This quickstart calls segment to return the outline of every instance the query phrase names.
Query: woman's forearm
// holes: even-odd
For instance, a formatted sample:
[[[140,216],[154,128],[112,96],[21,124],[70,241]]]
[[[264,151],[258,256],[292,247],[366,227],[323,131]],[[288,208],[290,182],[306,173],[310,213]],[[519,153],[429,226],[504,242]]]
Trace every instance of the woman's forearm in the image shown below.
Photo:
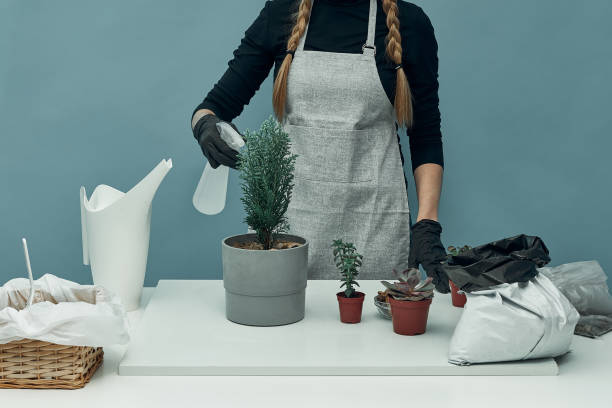
[[[418,203],[418,211],[417,222],[423,219],[429,219],[438,221],[438,206],[442,187],[443,173],[443,167],[437,164],[431,163],[426,163],[421,165],[414,170],[414,177],[416,186]]]
[[[191,126],[193,130],[194,127],[199,120],[199,119],[208,114],[215,114],[214,112],[208,109],[201,109],[197,111],[193,114]]]

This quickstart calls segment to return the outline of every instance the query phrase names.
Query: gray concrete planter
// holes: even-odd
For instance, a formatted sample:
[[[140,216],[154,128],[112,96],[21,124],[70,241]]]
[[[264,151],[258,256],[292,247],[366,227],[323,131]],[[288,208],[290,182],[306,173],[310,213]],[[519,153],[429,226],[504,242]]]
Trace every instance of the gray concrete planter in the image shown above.
[[[280,235],[281,239],[293,241],[304,244],[296,248],[277,250],[253,250],[234,248],[230,243],[250,241],[254,240],[256,234],[244,234],[223,239],[222,246],[223,276],[226,302],[226,316],[231,321],[242,324],[256,326],[274,326],[288,324],[303,320],[305,305],[305,293],[307,282],[308,250],[308,242],[301,237],[290,235]]]

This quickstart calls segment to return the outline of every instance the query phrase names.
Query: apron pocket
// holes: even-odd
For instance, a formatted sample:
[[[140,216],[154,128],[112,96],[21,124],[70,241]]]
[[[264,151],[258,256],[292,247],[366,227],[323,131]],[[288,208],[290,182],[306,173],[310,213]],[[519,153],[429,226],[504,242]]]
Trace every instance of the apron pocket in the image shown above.
[[[291,125],[285,124],[284,129],[289,135],[291,142],[291,152],[298,155],[296,162],[295,177],[315,181],[347,183],[366,182],[374,179],[373,155],[374,141],[368,130],[356,130],[334,129]]]

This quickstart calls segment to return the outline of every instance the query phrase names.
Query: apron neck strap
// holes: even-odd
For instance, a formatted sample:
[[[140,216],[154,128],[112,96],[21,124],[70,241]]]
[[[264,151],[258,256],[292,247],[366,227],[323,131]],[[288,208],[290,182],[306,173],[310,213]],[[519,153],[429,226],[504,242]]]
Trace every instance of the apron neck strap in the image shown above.
[[[364,54],[370,52],[375,55],[376,51],[374,42],[375,38],[376,21],[377,11],[377,0],[370,0],[369,16],[368,23],[368,30],[366,42],[363,47]]]
[[[376,49],[374,44],[376,24],[377,6],[377,0],[370,0],[369,12],[368,25],[368,30],[366,42],[362,48],[364,54],[369,54],[376,55]],[[310,18],[304,32],[300,40],[296,51],[303,51],[304,47],[305,40],[308,33]],[[314,0],[311,3],[311,12],[314,5]]]

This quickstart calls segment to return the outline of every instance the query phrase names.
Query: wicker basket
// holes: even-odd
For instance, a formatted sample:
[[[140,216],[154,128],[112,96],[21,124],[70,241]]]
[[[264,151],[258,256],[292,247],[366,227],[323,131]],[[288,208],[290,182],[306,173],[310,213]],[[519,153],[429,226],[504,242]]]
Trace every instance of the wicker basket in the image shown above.
[[[74,389],[83,388],[103,361],[103,351],[101,347],[71,346],[61,345],[37,340],[23,339],[0,345],[0,388]]]

